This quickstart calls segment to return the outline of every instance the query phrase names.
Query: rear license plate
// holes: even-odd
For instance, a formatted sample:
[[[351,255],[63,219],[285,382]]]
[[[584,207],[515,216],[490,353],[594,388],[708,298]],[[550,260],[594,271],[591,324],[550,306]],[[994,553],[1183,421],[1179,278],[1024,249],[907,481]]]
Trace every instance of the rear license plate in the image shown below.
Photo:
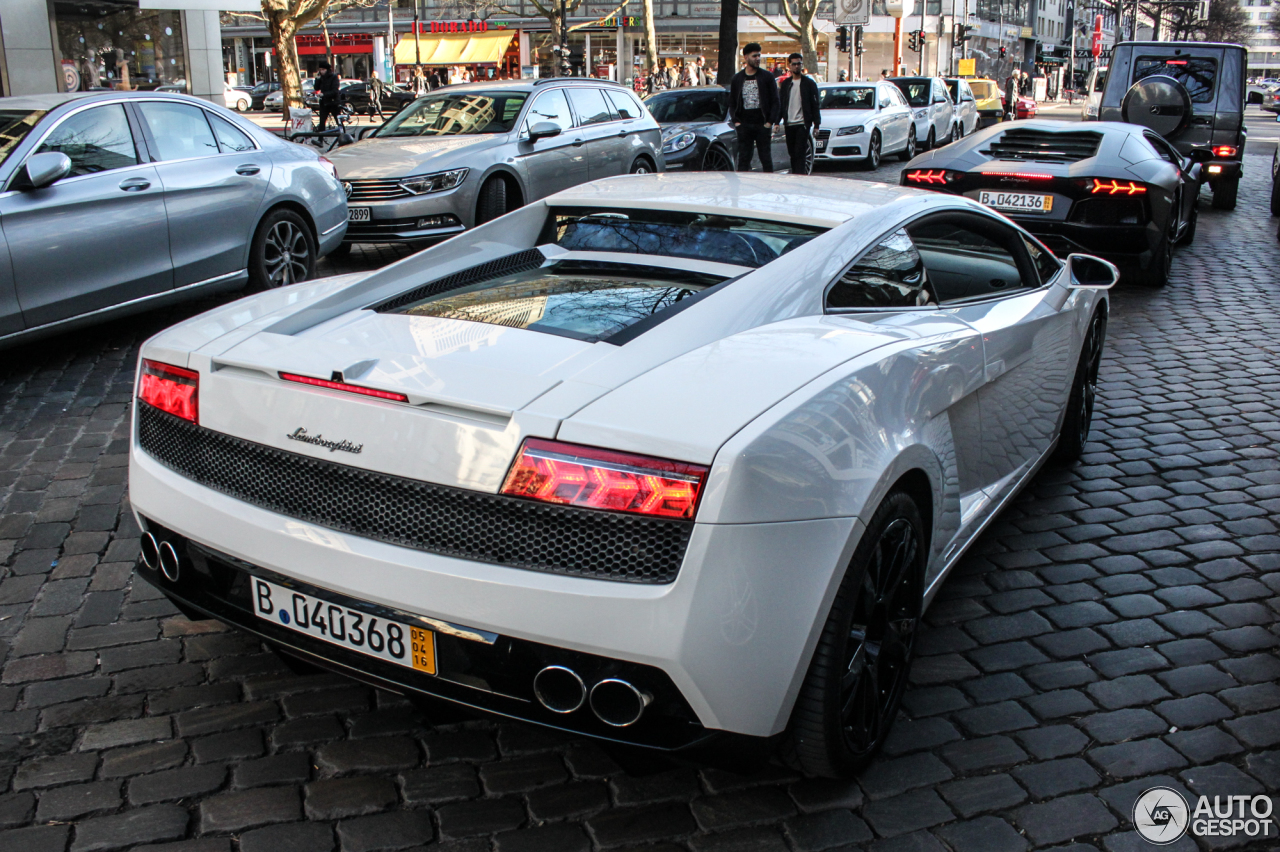
[[[433,631],[352,610],[309,595],[287,589],[257,577],[252,577],[254,613],[261,619],[351,650],[432,675],[436,674],[436,658]]]
[[[358,222],[366,222],[371,220],[371,209],[366,207],[353,207],[349,209],[349,221]]]
[[[1051,213],[1053,196],[1047,195],[981,191],[979,199],[980,203],[998,210],[1029,213]]]

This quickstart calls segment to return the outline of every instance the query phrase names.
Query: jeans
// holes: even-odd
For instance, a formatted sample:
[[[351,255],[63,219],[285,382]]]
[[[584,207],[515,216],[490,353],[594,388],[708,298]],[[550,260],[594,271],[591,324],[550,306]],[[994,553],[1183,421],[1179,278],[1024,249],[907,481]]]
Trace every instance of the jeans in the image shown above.
[[[318,130],[322,131],[325,129],[328,119],[338,114],[340,109],[339,105],[337,101],[331,101],[321,100],[319,107],[319,119]]]
[[[762,124],[740,124],[735,128],[738,142],[737,171],[744,172],[751,170],[753,146],[758,153],[763,171],[770,173],[774,171],[771,146],[771,130]]]
[[[808,126],[803,124],[795,125],[788,124],[785,128],[786,139],[791,165],[791,175],[805,175],[810,174],[808,157],[812,141]]]

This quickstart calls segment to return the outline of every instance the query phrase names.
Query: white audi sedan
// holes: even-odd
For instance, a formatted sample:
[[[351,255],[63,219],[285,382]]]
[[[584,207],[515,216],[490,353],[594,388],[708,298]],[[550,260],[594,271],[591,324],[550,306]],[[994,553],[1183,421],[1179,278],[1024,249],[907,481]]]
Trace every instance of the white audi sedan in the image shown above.
[[[819,99],[823,125],[816,135],[816,159],[822,160],[858,162],[873,170],[879,167],[883,155],[896,153],[904,162],[914,158],[917,149],[912,112],[905,98],[894,84],[882,81],[874,83],[833,83],[819,84]]]
[[[130,498],[144,532],[138,572],[193,618],[215,617],[260,637],[280,652],[380,687],[596,737],[672,751],[785,744],[799,767],[815,776],[856,773],[885,738],[902,697],[922,612],[968,545],[1048,459],[1078,457],[1087,438],[1115,267],[1079,254],[1061,262],[1018,226],[963,197],[830,178],[683,172],[602,180],[549,196],[377,272],[310,282],[227,305],[163,331],[141,347],[130,459]]]

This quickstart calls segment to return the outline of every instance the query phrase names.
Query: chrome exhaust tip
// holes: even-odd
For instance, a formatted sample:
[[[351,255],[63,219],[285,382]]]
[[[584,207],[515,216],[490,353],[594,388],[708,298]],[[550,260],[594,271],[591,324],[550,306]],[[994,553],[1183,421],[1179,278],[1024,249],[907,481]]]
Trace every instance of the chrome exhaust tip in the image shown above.
[[[604,723],[614,727],[627,727],[637,722],[652,699],[650,694],[623,680],[610,678],[601,681],[592,688],[589,699],[590,706],[595,715]]]
[[[159,543],[151,532],[144,532],[141,537],[140,556],[142,562],[148,568],[154,570],[159,567]]]
[[[586,697],[586,688],[581,678],[570,669],[560,666],[547,666],[536,674],[533,683],[534,693],[540,704],[554,713],[563,714],[571,713],[582,707]]]
[[[160,571],[170,582],[177,582],[179,577],[180,563],[178,555],[172,545],[167,541],[161,543],[158,547]]]

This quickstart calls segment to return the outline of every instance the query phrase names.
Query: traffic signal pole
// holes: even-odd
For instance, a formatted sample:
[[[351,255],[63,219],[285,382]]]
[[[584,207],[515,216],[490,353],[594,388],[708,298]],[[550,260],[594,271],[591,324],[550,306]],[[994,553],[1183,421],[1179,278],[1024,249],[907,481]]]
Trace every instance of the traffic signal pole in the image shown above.
[[[894,39],[893,45],[894,49],[894,61],[893,76],[898,76],[902,73],[900,63],[903,51],[903,34],[902,17],[895,18]]]

